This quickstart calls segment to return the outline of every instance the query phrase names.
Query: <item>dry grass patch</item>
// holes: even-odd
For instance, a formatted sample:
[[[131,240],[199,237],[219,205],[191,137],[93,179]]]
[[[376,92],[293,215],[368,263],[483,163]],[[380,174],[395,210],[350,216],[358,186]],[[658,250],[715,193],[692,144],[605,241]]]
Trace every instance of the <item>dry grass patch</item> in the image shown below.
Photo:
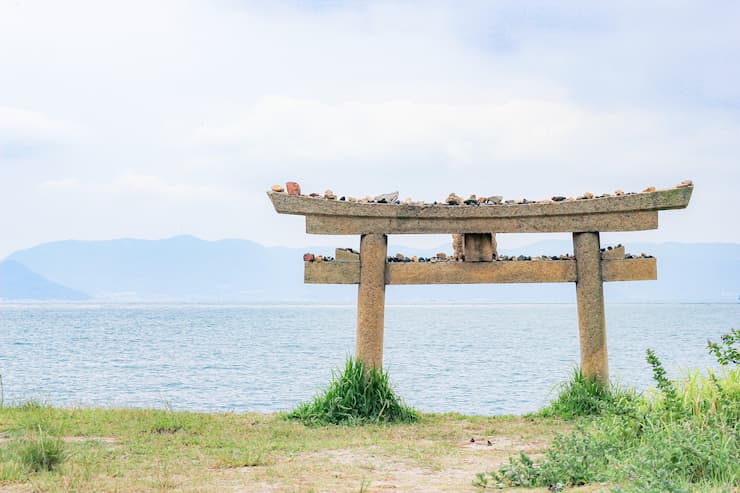
[[[556,432],[566,430],[567,426],[557,419],[514,417],[469,417],[452,414],[438,415],[421,415],[417,422],[391,425],[340,426],[309,427],[278,415],[181,413],[163,410],[65,409],[38,407],[0,408],[0,436],[5,438],[1,448],[32,433],[35,425],[42,423],[62,437],[66,453],[65,460],[53,471],[18,470],[0,479],[0,490],[21,492],[92,491],[145,492],[171,491],[186,492],[227,492],[444,491],[474,491],[471,482],[476,472],[492,468],[506,461],[509,455],[522,449],[535,455],[544,448]]]

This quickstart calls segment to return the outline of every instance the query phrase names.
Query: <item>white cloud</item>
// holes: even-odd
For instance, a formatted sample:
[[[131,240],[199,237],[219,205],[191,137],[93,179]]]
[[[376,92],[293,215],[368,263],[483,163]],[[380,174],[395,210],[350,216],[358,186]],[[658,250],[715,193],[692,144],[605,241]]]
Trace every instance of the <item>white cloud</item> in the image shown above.
[[[116,177],[108,182],[89,182],[74,178],[67,178],[47,180],[39,184],[43,191],[93,195],[99,198],[113,198],[119,196],[134,198],[140,196],[162,200],[178,202],[228,203],[238,200],[239,196],[234,192],[226,187],[180,183],[170,183],[157,176],[129,171]]]
[[[82,128],[77,124],[53,118],[42,112],[6,106],[0,106],[0,156],[4,148],[13,147],[26,148],[47,145],[61,142],[73,138],[80,137],[83,133]]]
[[[509,96],[496,101],[473,104],[434,103],[410,101],[328,103],[322,101],[275,96],[265,97],[229,124],[204,126],[198,129],[195,138],[211,152],[226,150],[235,152],[241,162],[293,163],[297,161],[307,161],[329,168],[341,163],[354,162],[377,168],[392,167],[402,159],[409,168],[427,165],[426,158],[432,156],[449,165],[479,168],[482,163],[551,161],[562,169],[576,170],[584,165],[620,166],[624,175],[645,165],[684,167],[699,148],[725,141],[730,132],[740,132],[740,127],[732,122],[712,120],[704,123],[712,126],[712,131],[675,141],[675,137],[688,122],[679,115],[632,108],[597,109],[563,99],[538,99],[525,96]]]
[[[452,164],[471,164],[480,159],[540,159],[561,153],[564,147],[571,147],[578,134],[604,118],[559,101],[513,99],[497,103],[465,104],[428,103],[409,101],[327,103],[322,101],[273,96],[264,98],[234,123],[218,127],[210,126],[199,129],[196,136],[202,142],[216,146],[237,147],[246,159],[277,161],[300,159],[316,161],[335,161],[419,157],[432,154],[443,156]]]

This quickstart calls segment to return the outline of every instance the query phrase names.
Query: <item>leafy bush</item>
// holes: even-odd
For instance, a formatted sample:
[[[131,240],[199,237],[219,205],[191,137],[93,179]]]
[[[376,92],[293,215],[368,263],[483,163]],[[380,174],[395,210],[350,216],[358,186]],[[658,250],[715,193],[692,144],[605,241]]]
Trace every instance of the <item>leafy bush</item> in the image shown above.
[[[554,492],[563,487],[608,481],[623,485],[618,491],[659,492],[728,491],[740,484],[740,370],[733,345],[740,340],[736,329],[729,337],[723,336],[721,345],[709,344],[709,350],[723,367],[720,374],[710,371],[705,376],[695,371],[679,382],[669,380],[661,362],[653,350],[647,350],[647,360],[652,369],[657,392],[649,398],[641,397],[618,399],[621,404],[613,405],[607,393],[592,386],[577,371],[571,382],[564,386],[557,400],[544,410],[542,414],[566,417],[583,416],[597,416],[592,419],[580,421],[572,433],[557,436],[541,461],[536,463],[524,454],[511,458],[508,463],[491,472],[478,474],[472,483],[480,488],[514,486],[549,486]],[[592,395],[594,403],[586,403],[587,395]]]
[[[718,361],[723,366],[732,365],[730,364],[740,365],[740,329],[732,329],[730,333],[722,335],[720,343],[714,343],[708,340],[708,348],[711,354],[714,354]]]
[[[354,424],[390,422],[409,422],[417,419],[417,412],[405,405],[391,388],[387,372],[373,368],[367,369],[361,361],[348,358],[343,371],[332,373],[332,380],[327,390],[310,401],[300,405],[288,415],[288,418],[299,420],[306,424]]]

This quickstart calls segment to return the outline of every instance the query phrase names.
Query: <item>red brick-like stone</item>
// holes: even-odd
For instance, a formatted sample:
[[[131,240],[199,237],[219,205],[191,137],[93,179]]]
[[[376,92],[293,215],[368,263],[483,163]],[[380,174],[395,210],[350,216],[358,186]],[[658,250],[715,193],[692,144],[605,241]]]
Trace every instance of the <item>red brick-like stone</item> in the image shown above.
[[[286,189],[288,194],[293,195],[300,195],[301,193],[300,185],[296,182],[295,182],[289,181],[291,182],[286,182]]]

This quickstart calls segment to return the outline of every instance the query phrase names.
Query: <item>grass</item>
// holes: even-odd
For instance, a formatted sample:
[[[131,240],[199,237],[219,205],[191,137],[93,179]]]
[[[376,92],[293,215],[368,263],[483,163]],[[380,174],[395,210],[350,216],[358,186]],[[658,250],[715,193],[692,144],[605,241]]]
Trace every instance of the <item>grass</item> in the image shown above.
[[[404,404],[391,387],[388,374],[381,369],[367,369],[361,361],[348,358],[342,371],[334,372],[328,389],[310,401],[299,406],[286,417],[297,420],[309,425],[345,424],[356,425],[374,423],[412,422],[418,418],[418,413]]]
[[[536,417],[472,417],[453,414],[435,415],[418,413],[416,421],[395,424],[379,423],[356,426],[339,425],[311,426],[274,414],[204,414],[163,410],[109,409],[65,409],[33,404],[0,408],[0,489],[20,492],[108,491],[125,492],[183,491],[188,492],[257,491],[294,492],[342,491],[375,493],[379,491],[474,491],[469,478],[489,464],[505,461],[514,450],[523,449],[535,455],[543,451],[554,435],[572,427],[561,419]],[[54,424],[47,433],[63,442],[64,460],[48,470],[28,468],[17,453],[21,444],[38,439],[38,423]],[[174,420],[179,426],[169,427]],[[486,446],[487,439],[495,445]]]
[[[33,436],[27,437],[20,440],[15,443],[15,454],[19,463],[26,468],[33,472],[46,471],[51,471],[60,465],[65,460],[65,451],[64,444],[60,436],[51,436],[39,427],[37,433]]]
[[[594,484],[611,484],[615,491],[655,492],[740,491],[740,371],[736,346],[740,341],[737,330],[723,338],[721,344],[710,343],[708,348],[722,366],[722,372],[692,372],[679,381],[671,381],[655,351],[648,350],[646,359],[652,370],[656,390],[644,396],[612,387],[611,391],[585,379],[576,371],[570,382],[563,386],[556,400],[540,414],[547,416],[561,416],[575,421],[574,431],[556,436],[542,457],[534,460],[524,452],[510,457],[508,462],[491,471],[476,475],[472,483],[480,489],[511,486],[547,487],[554,491],[567,487]]]
[[[580,369],[576,368],[573,372],[572,377],[560,386],[557,397],[538,413],[542,416],[549,417],[559,417],[565,419],[590,416],[621,415],[633,412],[640,399],[634,390],[625,389],[615,383],[607,387],[594,380],[585,377]]]

